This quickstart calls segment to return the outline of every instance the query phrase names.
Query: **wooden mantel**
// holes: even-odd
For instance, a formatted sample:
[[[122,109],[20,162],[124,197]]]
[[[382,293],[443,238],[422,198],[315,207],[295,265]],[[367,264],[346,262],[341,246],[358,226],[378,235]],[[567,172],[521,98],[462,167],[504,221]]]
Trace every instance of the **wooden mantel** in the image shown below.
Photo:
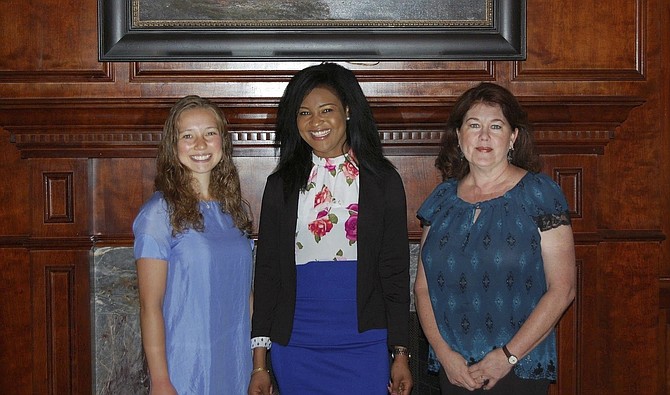
[[[175,99],[24,99],[20,100],[0,99],[0,123],[11,135],[10,140],[20,150],[22,158],[100,158],[155,157],[163,123]],[[616,128],[623,123],[632,109],[645,103],[643,98],[614,96],[610,97],[521,97],[520,101],[528,113],[534,128],[536,142],[542,152],[603,153],[604,147],[614,136]],[[402,98],[395,102],[387,98],[382,99],[370,98],[387,154],[435,155],[443,127],[455,97],[429,99],[421,98]],[[236,156],[275,156],[273,144],[277,99],[214,99],[225,110],[234,142]]]

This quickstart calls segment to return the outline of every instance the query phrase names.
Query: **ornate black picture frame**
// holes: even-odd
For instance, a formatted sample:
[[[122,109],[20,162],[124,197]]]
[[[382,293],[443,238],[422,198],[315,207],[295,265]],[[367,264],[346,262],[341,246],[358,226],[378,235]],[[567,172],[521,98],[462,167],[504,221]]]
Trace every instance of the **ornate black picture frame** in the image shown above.
[[[526,0],[482,0],[470,3],[482,8],[475,13],[483,17],[476,19],[331,20],[215,20],[143,19],[141,11],[141,0],[98,0],[99,61],[280,61],[284,60],[359,61],[406,60],[523,60],[526,56]],[[442,5],[447,8],[451,4],[449,0],[442,0]],[[385,7],[386,1],[380,0],[380,7]],[[364,0],[369,3],[377,0]]]

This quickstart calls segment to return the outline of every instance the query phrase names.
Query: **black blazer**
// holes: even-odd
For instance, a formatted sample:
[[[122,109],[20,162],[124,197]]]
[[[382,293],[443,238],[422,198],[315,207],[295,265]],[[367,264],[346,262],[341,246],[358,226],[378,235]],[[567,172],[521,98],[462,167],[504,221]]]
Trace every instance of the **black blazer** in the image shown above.
[[[358,332],[376,328],[388,328],[388,346],[408,345],[409,328],[409,251],[407,227],[406,196],[401,178],[395,169],[384,170],[380,177],[376,177],[362,168],[360,174],[359,207],[357,237],[357,288]],[[295,233],[297,220],[298,190],[294,191],[286,202],[283,197],[283,180],[276,172],[268,176],[262,201],[254,281],[254,309],[252,323],[252,337],[269,336],[273,342],[285,345],[289,343],[293,325],[296,297]]]

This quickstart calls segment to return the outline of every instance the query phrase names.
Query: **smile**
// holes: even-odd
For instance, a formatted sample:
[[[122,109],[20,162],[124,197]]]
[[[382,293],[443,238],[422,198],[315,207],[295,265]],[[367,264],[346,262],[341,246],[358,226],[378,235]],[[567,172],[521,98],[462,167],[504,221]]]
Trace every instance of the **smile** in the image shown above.
[[[210,154],[206,154],[208,155],[192,155],[191,158],[192,160],[197,161],[204,161],[210,159],[212,155]]]
[[[310,134],[315,138],[321,138],[326,136],[330,133],[331,129],[326,129],[324,130],[310,131]]]

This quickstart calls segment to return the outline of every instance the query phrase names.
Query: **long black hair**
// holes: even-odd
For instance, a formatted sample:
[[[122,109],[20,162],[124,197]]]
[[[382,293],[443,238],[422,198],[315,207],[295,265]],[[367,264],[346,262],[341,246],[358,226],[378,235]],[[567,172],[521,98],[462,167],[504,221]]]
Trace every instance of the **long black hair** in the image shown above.
[[[312,166],[312,148],[301,138],[297,124],[297,116],[303,100],[316,87],[329,87],[349,111],[349,118],[346,129],[346,143],[351,149],[359,167],[368,170],[374,175],[378,175],[382,170],[394,167],[383,154],[378,130],[369,104],[353,72],[339,65],[332,63],[322,63],[323,64],[308,67],[298,72],[289,82],[279,103],[276,124],[276,136],[275,143],[279,146],[280,152],[279,162],[275,171],[280,174],[284,182],[284,193],[285,197],[297,189],[305,189]]]

